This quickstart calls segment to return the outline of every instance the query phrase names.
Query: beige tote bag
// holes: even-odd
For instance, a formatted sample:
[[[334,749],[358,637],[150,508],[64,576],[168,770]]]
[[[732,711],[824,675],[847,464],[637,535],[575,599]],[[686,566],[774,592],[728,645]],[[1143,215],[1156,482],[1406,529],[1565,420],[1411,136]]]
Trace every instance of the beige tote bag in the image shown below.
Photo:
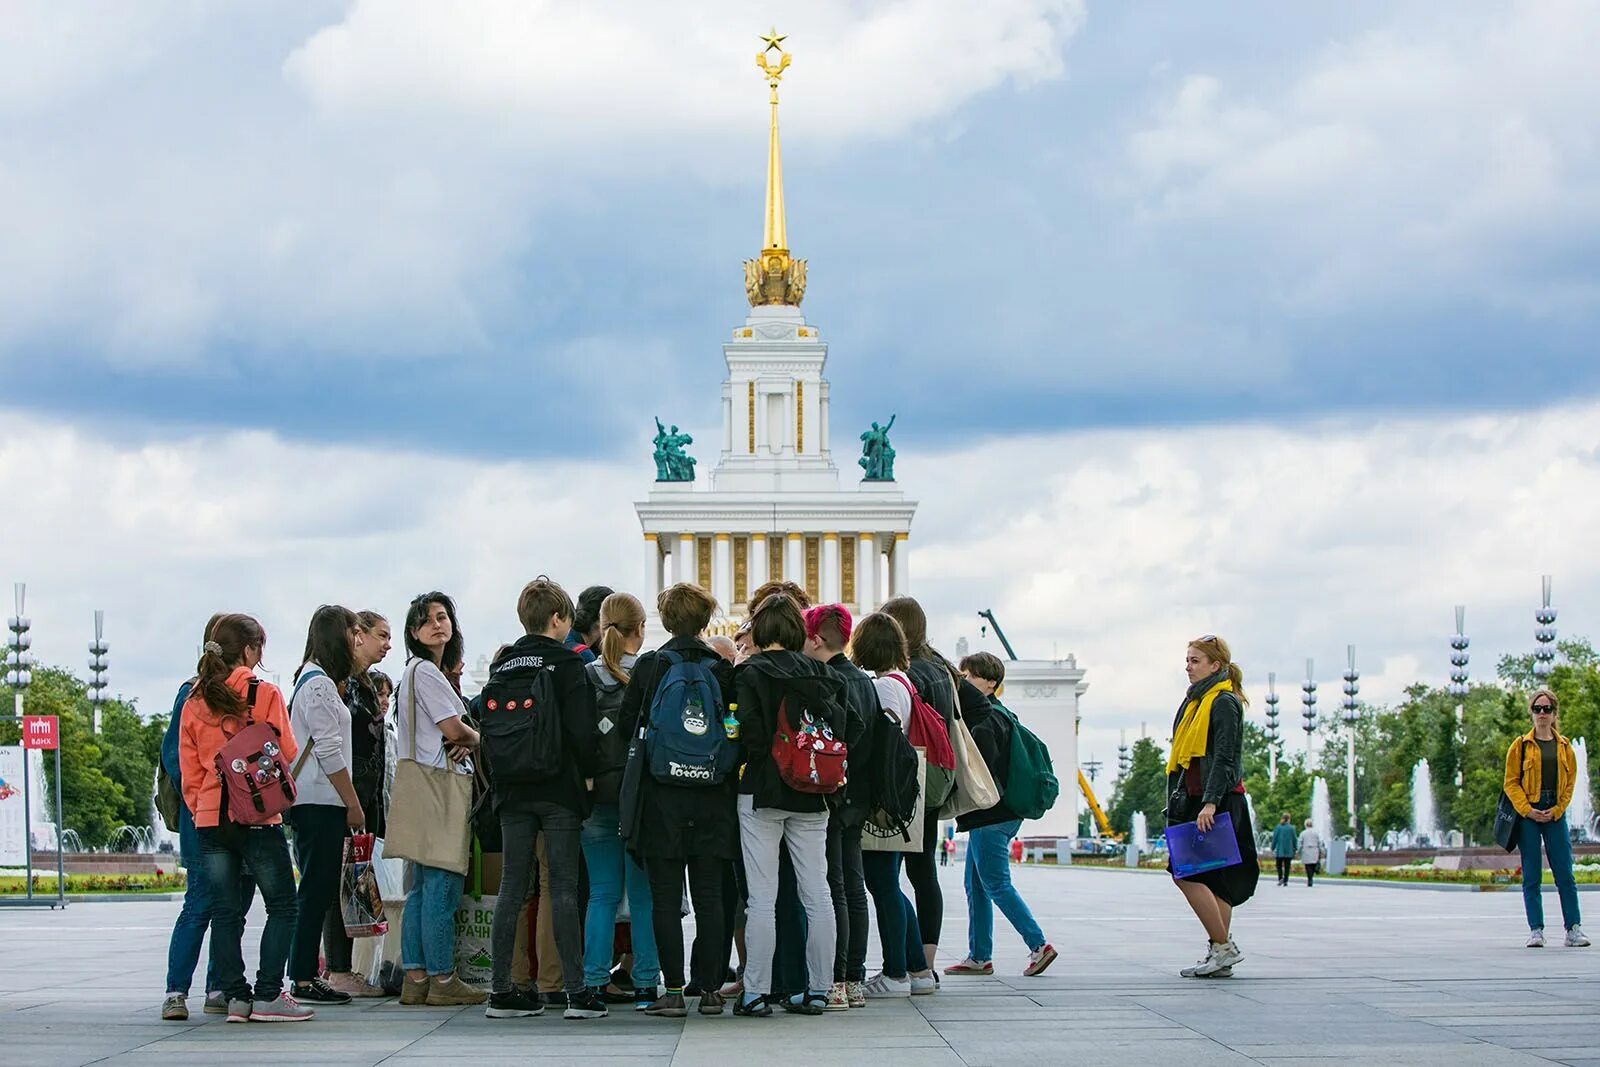
[[[985,810],[999,803],[1001,794],[969,728],[962,717],[958,689],[954,720],[950,734],[956,759],[955,784],[950,796],[939,812],[939,819],[954,819],[971,812]]]
[[[411,755],[397,758],[383,849],[387,858],[403,858],[422,865],[466,875],[469,864],[469,821],[473,776],[456,773],[453,769],[425,766],[416,761],[416,719],[415,676],[418,665],[415,661],[408,669],[405,681],[407,692],[406,711],[411,741]]]

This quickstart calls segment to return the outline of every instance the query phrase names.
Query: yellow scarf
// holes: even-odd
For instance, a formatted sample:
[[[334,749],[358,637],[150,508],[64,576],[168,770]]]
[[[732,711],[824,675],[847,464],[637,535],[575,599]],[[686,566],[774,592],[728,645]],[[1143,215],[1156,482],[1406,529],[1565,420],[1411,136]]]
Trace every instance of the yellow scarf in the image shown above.
[[[1219,694],[1233,691],[1231,680],[1224,678],[1205,692],[1199,699],[1190,701],[1184,706],[1179,723],[1175,731],[1167,765],[1168,773],[1187,767],[1193,758],[1206,755],[1210,716],[1213,705]]]

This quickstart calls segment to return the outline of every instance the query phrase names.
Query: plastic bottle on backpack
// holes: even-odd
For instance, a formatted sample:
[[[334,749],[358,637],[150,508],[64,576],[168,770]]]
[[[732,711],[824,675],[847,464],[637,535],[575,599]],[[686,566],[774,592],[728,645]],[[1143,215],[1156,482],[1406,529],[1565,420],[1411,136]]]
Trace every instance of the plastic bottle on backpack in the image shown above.
[[[740,735],[740,728],[736,713],[738,706],[735,702],[727,705],[727,711],[723,721],[723,725],[726,737],[730,740],[737,740]]]

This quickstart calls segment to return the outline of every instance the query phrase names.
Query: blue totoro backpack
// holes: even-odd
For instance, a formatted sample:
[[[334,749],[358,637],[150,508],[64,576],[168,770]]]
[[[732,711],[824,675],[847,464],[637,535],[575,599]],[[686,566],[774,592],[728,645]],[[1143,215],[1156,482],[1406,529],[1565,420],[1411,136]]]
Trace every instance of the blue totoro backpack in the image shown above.
[[[727,737],[723,724],[724,708],[720,686],[710,663],[663,650],[657,653],[659,667],[667,668],[657,684],[649,712],[645,740],[650,772],[661,783],[683,786],[714,786],[722,784],[738,762],[737,744]]]

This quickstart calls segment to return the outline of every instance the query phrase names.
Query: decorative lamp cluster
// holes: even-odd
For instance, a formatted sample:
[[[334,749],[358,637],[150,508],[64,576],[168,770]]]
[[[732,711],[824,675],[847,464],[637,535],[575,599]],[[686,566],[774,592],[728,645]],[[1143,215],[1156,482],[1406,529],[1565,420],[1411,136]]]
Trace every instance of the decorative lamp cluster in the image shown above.
[[[1125,779],[1131,771],[1131,756],[1129,747],[1126,742],[1125,732],[1120,739],[1118,750],[1118,765],[1119,779]]]
[[[14,589],[16,614],[8,620],[9,635],[5,660],[6,671],[4,676],[5,684],[20,693],[31,685],[31,668],[35,661],[27,651],[31,645],[31,620],[25,616],[25,583],[16,583]]]
[[[89,691],[88,698],[93,710],[93,732],[97,735],[101,734],[103,705],[110,699],[107,693],[108,682],[106,678],[108,645],[103,637],[104,611],[98,609],[94,614],[94,640],[89,646],[91,657],[88,663],[91,674],[88,685]]]
[[[1267,709],[1266,714],[1266,735],[1269,743],[1276,744],[1280,736],[1279,706],[1280,699],[1275,690],[1275,672],[1268,672],[1268,694],[1266,698]]]
[[[1555,645],[1557,634],[1554,624],[1558,614],[1551,605],[1552,593],[1552,577],[1545,574],[1542,578],[1542,606],[1534,615],[1539,625],[1534,632],[1538,645],[1534,652],[1533,675],[1542,682],[1553,672],[1557,651]]]
[[[1308,749],[1310,744],[1310,735],[1317,729],[1316,694],[1318,686],[1314,678],[1314,661],[1308,657],[1306,664],[1306,680],[1301,684],[1303,709],[1303,729],[1307,735]]]
[[[1343,720],[1346,724],[1353,725],[1359,720],[1359,706],[1357,698],[1359,691],[1359,673],[1356,668],[1355,645],[1348,645],[1348,667],[1343,676],[1344,683],[1343,691],[1345,698],[1342,703],[1343,713]]]
[[[1450,639],[1451,654],[1450,658],[1451,668],[1449,675],[1450,683],[1447,687],[1447,692],[1458,700],[1465,697],[1469,692],[1468,679],[1469,649],[1470,641],[1464,631],[1465,604],[1455,606],[1456,632]]]

